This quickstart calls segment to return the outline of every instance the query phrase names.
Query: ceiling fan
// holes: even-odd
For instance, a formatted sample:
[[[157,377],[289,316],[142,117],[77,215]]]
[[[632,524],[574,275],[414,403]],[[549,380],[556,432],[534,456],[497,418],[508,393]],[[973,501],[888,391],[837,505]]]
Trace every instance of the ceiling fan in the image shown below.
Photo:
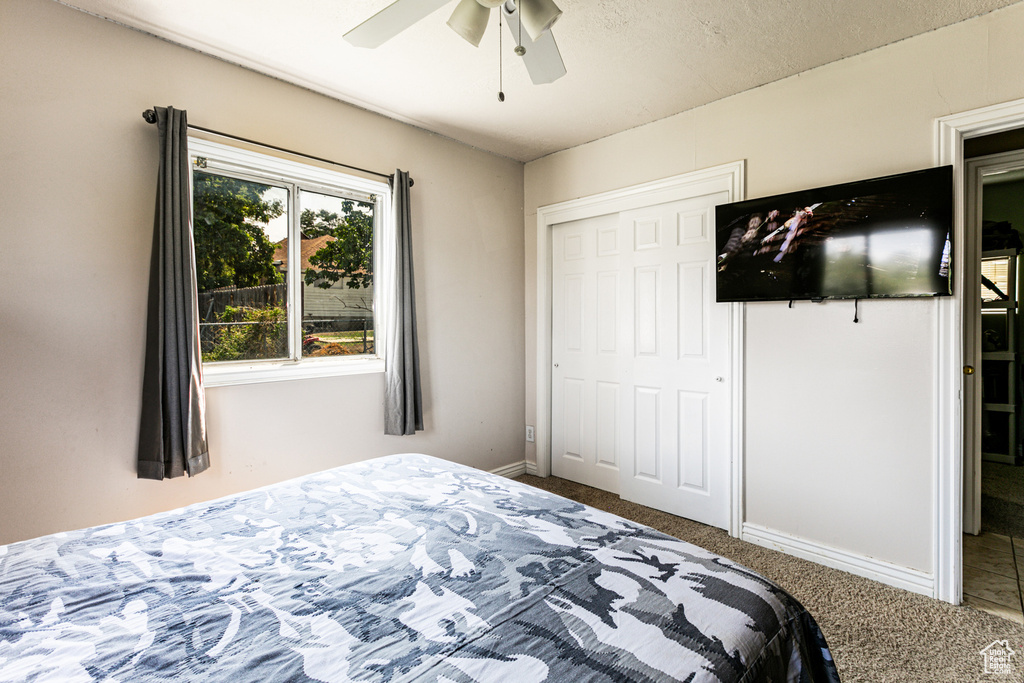
[[[473,45],[478,46],[487,26],[491,9],[498,8],[517,43],[516,53],[522,57],[534,84],[550,83],[565,75],[566,70],[550,28],[562,13],[552,0],[461,0],[446,24]],[[356,47],[375,48],[451,1],[449,0],[396,0],[378,13],[344,34],[344,39]]]

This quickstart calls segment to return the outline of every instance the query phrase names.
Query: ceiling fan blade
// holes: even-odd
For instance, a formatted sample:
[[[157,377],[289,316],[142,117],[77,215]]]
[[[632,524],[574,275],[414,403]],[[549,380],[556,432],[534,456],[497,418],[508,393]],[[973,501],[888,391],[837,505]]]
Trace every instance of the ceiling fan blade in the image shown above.
[[[343,35],[344,39],[355,47],[375,48],[427,16],[449,2],[449,0],[397,0]]]
[[[514,39],[518,41],[521,34],[521,44],[526,50],[522,58],[533,83],[539,85],[553,82],[564,76],[567,72],[552,33],[548,30],[542,33],[535,42],[529,35],[520,31],[520,19],[518,9],[509,10],[509,3],[504,3],[501,8],[506,24]]]
[[[566,75],[567,71],[552,33],[548,30],[542,34],[527,50],[523,57],[524,62],[534,84],[540,84],[551,83]],[[524,47],[526,39],[524,36]]]

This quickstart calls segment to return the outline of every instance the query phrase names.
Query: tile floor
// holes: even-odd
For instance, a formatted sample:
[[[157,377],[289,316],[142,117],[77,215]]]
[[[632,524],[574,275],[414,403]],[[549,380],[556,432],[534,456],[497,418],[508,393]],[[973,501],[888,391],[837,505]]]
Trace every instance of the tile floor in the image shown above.
[[[963,585],[964,603],[975,608],[1024,624],[1024,601],[1022,597],[1022,581],[1024,577],[1024,538],[1015,538],[993,533],[986,532],[976,536],[965,534],[963,541]]]

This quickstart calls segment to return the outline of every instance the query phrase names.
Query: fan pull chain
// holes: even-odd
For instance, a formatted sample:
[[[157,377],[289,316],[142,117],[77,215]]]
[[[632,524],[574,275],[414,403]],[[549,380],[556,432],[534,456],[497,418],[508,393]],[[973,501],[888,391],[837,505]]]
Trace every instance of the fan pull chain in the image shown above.
[[[501,14],[503,10],[503,6],[498,7],[499,29],[498,28],[499,35],[499,91],[497,96],[499,102],[504,102],[505,96],[503,91],[502,50],[502,19]]]
[[[518,39],[516,48],[514,50],[515,54],[521,57],[525,54],[526,50],[522,43],[522,17],[521,12],[519,16],[518,29]],[[519,10],[518,3],[517,4],[517,11]]]

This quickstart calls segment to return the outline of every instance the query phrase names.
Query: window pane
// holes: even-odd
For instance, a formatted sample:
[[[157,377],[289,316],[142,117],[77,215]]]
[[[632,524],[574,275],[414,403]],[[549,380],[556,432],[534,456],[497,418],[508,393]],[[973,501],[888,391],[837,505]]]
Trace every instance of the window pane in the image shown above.
[[[1009,292],[1009,257],[994,257],[992,258],[982,258],[981,265],[982,285],[981,289],[982,301],[986,302],[1012,299],[1015,292]]]
[[[302,265],[303,357],[316,357],[374,353],[373,245],[374,205],[369,203],[300,189],[299,198],[302,241],[301,247]]]
[[[197,170],[193,175],[193,215],[202,355],[204,362],[288,358],[286,259],[281,256],[287,253],[287,224],[288,190]]]

